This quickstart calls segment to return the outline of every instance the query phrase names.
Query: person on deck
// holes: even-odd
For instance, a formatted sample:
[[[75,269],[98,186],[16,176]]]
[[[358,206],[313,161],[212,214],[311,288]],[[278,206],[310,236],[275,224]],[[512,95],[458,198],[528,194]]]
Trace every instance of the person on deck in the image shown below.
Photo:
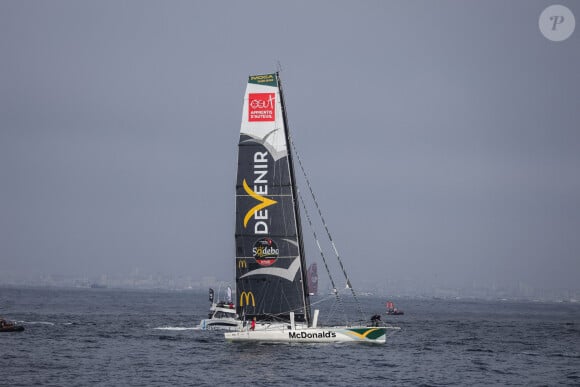
[[[254,317],[251,322],[250,330],[253,330],[251,331],[255,330],[256,322],[256,318]]]

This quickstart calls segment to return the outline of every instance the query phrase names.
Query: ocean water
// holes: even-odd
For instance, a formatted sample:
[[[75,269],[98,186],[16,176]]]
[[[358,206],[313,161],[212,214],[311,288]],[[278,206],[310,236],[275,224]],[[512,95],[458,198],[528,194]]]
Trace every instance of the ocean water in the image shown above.
[[[207,314],[209,306],[206,292],[178,291],[140,291],[105,289],[68,289],[0,288],[0,315],[23,324],[26,330],[19,333],[0,333],[0,386],[222,386],[231,385],[286,386],[517,385],[580,385],[580,305],[567,303],[504,302],[395,299],[397,306],[406,311],[404,316],[383,316],[383,320],[402,329],[390,333],[386,345],[338,344],[238,344],[225,342],[221,333],[193,329]],[[375,296],[358,297],[368,315],[384,311],[386,298]]]

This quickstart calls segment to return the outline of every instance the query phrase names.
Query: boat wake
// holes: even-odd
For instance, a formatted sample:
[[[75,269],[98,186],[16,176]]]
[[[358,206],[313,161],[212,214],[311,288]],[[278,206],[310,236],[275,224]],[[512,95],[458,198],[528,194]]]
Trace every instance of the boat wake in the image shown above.
[[[56,324],[52,322],[40,321],[15,321],[16,323],[30,325],[46,325],[53,326]]]
[[[158,330],[175,331],[181,331],[196,330],[200,330],[200,328],[198,327],[173,327],[168,326],[164,327],[156,327],[152,329]]]

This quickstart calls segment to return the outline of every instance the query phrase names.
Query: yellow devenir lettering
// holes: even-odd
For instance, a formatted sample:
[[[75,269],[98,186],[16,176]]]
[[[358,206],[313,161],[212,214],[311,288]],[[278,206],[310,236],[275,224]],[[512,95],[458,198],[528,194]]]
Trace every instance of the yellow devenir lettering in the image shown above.
[[[254,192],[248,185],[245,179],[243,181],[243,187],[246,193],[250,196],[259,201],[260,203],[255,206],[249,210],[246,214],[244,218],[244,228],[246,228],[248,222],[253,215],[257,212],[267,207],[277,203],[277,201],[261,196]]]

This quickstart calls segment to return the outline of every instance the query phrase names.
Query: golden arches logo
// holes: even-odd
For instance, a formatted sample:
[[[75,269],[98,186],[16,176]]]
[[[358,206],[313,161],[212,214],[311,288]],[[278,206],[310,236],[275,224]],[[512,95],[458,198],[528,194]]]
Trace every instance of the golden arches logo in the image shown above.
[[[255,303],[255,298],[252,292],[250,291],[248,292],[244,291],[240,294],[239,305],[241,308],[245,305],[250,305],[250,299],[252,300],[251,304],[254,308],[256,306]]]
[[[240,259],[238,262],[238,268],[247,268],[247,261],[244,259]]]
[[[272,205],[277,203],[277,201],[267,198],[256,193],[249,187],[245,179],[243,181],[243,187],[246,193],[253,198],[260,202],[260,203],[256,205],[247,212],[244,218],[244,228],[246,228],[247,224],[250,219],[255,213],[264,209]]]

